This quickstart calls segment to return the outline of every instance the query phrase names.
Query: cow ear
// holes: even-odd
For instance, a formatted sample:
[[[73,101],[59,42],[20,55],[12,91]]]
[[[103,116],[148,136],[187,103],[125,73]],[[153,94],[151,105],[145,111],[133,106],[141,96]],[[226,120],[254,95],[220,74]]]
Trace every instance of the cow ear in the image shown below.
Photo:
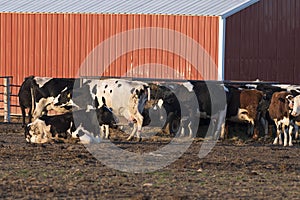
[[[71,98],[71,93],[68,93],[67,96],[67,98]]]
[[[99,102],[97,96],[95,96],[95,98],[94,103],[96,108],[100,107],[99,106]]]

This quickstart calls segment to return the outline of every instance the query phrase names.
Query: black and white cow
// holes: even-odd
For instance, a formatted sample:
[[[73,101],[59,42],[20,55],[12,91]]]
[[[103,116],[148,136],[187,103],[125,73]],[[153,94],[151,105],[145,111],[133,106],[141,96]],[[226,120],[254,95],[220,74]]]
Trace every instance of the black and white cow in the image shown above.
[[[31,122],[32,118],[32,102],[31,87],[32,79],[34,79],[33,75],[29,77],[26,77],[21,86],[18,93],[19,103],[21,109],[22,115],[22,126],[24,127],[26,123],[25,119],[26,117],[26,109],[28,109],[28,114],[29,120],[27,121]]]
[[[199,105],[200,119],[209,119],[210,123],[212,123],[212,129],[207,131],[211,131],[210,135],[216,138],[219,135],[223,136],[224,134],[225,121],[227,108],[227,102],[226,95],[228,91],[221,82],[207,81],[206,82],[202,81],[190,81],[193,86],[193,89],[197,97]]]
[[[97,96],[95,100],[96,109],[82,110],[78,110],[71,112],[66,113],[59,115],[49,116],[43,115],[27,125],[25,129],[25,137],[27,142],[32,143],[46,143],[58,138],[66,138],[71,135],[74,138],[79,138],[80,142],[84,144],[93,143],[100,143],[100,137],[104,134],[101,126],[106,126],[105,129],[106,129],[105,138],[108,138],[108,130],[109,126],[113,126],[116,122],[113,114],[110,109],[106,106],[104,97],[102,100],[102,105],[100,108],[98,101]]]
[[[221,131],[221,127],[225,120],[226,112],[226,97],[224,88],[221,84],[213,83],[207,83],[203,81],[188,81],[184,82],[172,83],[170,82],[162,83],[155,85],[151,85],[151,89],[153,90],[151,98],[157,99],[161,99],[163,103],[160,110],[164,110],[163,114],[161,118],[165,119],[165,124],[162,129],[169,133],[175,133],[181,128],[181,135],[186,135],[185,130],[188,130],[188,135],[192,136],[197,134],[198,127],[200,126],[200,120],[205,118],[205,120],[209,119],[213,123],[211,127],[209,135],[214,136]]]
[[[194,94],[188,90],[190,89],[187,85],[179,83],[168,82],[164,83],[150,84],[151,92],[151,99],[154,99],[156,103],[156,113],[153,114],[153,116],[157,116],[155,121],[161,121],[155,124],[161,124],[163,132],[170,134],[176,134],[181,128],[181,135],[185,135],[185,129],[188,129],[189,133],[187,134],[191,137],[193,133],[191,129],[191,118],[195,113],[195,109],[190,109],[192,108],[192,104],[191,100],[193,96],[191,95]]]
[[[25,109],[29,107],[29,117],[34,120],[41,116],[45,112],[50,110],[54,110],[61,113],[64,113],[71,110],[71,104],[67,102],[63,104],[59,102],[59,98],[61,93],[65,91],[72,91],[73,87],[74,87],[75,79],[71,78],[58,78],[38,77],[30,76],[25,79],[21,86],[19,93],[19,101],[22,112],[23,122],[23,127],[25,124]],[[31,121],[31,119],[28,120]]]
[[[142,140],[140,135],[144,122],[144,118],[142,114],[146,104],[150,99],[150,89],[147,83],[139,81],[131,81],[123,79],[106,79],[102,80],[98,80],[94,82],[97,86],[96,96],[100,99],[103,97],[106,99],[107,106],[112,109],[113,113],[118,117],[125,118],[129,122],[133,123],[133,129],[130,135],[126,140],[131,140],[134,136],[136,134],[138,141]]]
[[[88,79],[84,79],[80,80],[81,79],[76,79],[73,88],[68,88],[68,89],[61,92],[55,100],[56,100],[56,104],[54,105],[70,105],[72,106],[72,110],[78,110],[83,109],[88,110],[91,108],[95,107],[94,102],[95,97],[96,99],[97,85],[97,81]],[[84,81],[83,85],[79,82]]]

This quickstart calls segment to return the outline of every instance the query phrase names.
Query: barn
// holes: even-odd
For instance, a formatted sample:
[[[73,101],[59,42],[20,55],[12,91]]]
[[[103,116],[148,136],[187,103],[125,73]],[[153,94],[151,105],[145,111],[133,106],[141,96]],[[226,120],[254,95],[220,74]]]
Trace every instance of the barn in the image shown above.
[[[131,0],[100,1],[96,0],[77,1],[65,0],[58,1],[46,0],[42,1],[20,0],[13,1],[4,0],[0,1],[0,75],[4,84],[0,87],[2,95],[8,82],[11,86],[8,90],[11,95],[11,113],[19,113],[16,96],[19,86],[25,77],[31,75],[53,77],[71,77],[94,76],[129,77],[163,79],[220,80],[233,80],[252,81],[256,79],[279,82],[300,83],[297,75],[300,71],[297,67],[300,63],[300,43],[298,35],[300,35],[300,2],[296,0],[228,0],[224,1],[216,0],[189,0],[182,2],[174,0],[166,0],[162,1],[154,0],[149,1]],[[5,98],[0,95],[0,113],[4,110]]]

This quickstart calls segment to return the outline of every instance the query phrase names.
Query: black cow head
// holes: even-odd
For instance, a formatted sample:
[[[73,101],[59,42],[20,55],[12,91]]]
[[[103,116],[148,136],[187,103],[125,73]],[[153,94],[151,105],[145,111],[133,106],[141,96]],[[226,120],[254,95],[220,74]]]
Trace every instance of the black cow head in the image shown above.
[[[74,89],[65,89],[67,90],[63,90],[55,99],[54,102],[54,106],[64,107],[68,110],[71,109],[72,105],[72,90]]]
[[[111,109],[107,107],[105,98],[103,96],[102,99],[102,105],[103,106],[99,107],[100,105],[97,97],[95,97],[95,101],[96,113],[99,124],[100,125],[106,124],[112,126],[110,127],[114,127],[117,122],[118,121],[116,116],[113,113]]]

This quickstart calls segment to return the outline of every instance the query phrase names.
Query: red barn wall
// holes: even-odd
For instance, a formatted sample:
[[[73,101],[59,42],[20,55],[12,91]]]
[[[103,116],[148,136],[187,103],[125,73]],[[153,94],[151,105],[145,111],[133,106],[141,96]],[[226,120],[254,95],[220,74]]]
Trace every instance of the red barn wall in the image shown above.
[[[300,70],[300,0],[261,0],[261,1],[227,18],[226,24],[227,28],[226,33],[225,75],[225,79],[232,80],[252,81],[258,79],[265,81],[272,81],[286,83],[300,84],[300,80],[299,76]]]
[[[85,59],[93,49],[102,42],[111,37],[119,33],[133,29],[149,27],[159,27],[177,31],[191,38],[200,44],[210,56],[214,64],[218,65],[218,17],[196,16],[157,15],[129,14],[61,14],[55,13],[51,14],[41,13],[0,13],[0,76],[12,76],[12,84],[16,85],[20,85],[26,76],[30,75],[52,77],[76,77],[79,75],[85,75],[85,72],[79,72],[79,68]],[[86,73],[96,76],[134,76],[152,78],[170,78],[201,79],[205,76],[206,79],[217,79],[217,69],[213,66],[211,70],[202,66],[207,65],[207,60],[197,54],[191,58],[195,62],[191,63],[184,58],[171,52],[158,49],[141,49],[127,52],[114,60],[109,67],[103,72],[95,69]],[[186,44],[184,36],[181,40],[177,41],[173,44],[174,48],[178,48],[182,51],[203,53],[195,46]],[[151,63],[156,63],[169,67],[169,69],[152,68],[138,69],[135,74],[126,74],[131,68]],[[136,38],[143,40],[148,38],[137,34],[133,41],[128,40],[120,46],[110,48],[120,49],[129,48],[132,42],[139,42]],[[168,41],[169,35],[163,35],[157,43]],[[13,88],[12,94],[17,94],[19,88]],[[18,104],[16,97],[13,97],[12,104]],[[108,55],[104,53],[103,58],[110,58],[114,55]],[[152,37],[157,33],[153,32],[148,39]],[[199,70],[195,70],[198,66]],[[176,74],[173,69],[178,72]]]

